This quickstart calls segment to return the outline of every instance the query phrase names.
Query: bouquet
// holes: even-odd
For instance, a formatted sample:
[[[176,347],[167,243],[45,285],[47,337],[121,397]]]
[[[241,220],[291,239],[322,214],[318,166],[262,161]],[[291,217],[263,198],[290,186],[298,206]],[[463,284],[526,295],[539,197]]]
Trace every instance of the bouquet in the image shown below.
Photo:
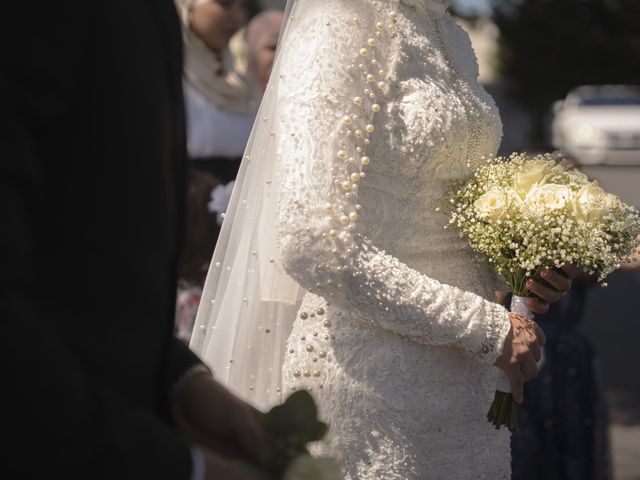
[[[266,440],[263,453],[263,464],[268,466],[269,479],[296,480],[344,480],[335,459],[328,457],[312,457],[307,448],[308,443],[321,440],[327,432],[327,425],[317,419],[317,410],[314,400],[307,391],[302,390],[294,393],[288,397],[284,403],[273,408],[266,414],[265,421]]]
[[[508,157],[490,157],[467,179],[454,186],[447,208],[449,219],[447,227],[457,228],[461,236],[466,237],[472,249],[483,255],[503,278],[513,294],[511,310],[524,316],[533,317],[523,300],[531,294],[525,285],[530,278],[537,278],[542,271],[548,268],[559,268],[565,263],[572,263],[587,273],[597,275],[599,283],[628,259],[639,243],[640,219],[637,209],[623,203],[618,197],[603,190],[599,185],[561,159],[546,153],[530,157],[517,153]],[[498,429],[505,424],[512,432],[516,429],[517,406],[508,388],[503,383],[498,389],[487,418]]]

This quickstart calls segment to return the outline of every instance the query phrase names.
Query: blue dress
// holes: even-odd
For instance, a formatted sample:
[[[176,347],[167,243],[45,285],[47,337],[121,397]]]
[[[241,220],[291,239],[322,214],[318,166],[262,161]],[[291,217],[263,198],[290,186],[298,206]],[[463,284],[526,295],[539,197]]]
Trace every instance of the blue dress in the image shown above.
[[[588,286],[575,282],[569,294],[552,306],[546,315],[536,315],[536,320],[546,334],[545,361],[538,377],[524,385],[524,403],[519,409],[518,423],[520,428],[512,437],[512,480],[610,480],[612,475],[607,413],[602,375],[599,359],[590,341],[577,329],[583,315]]]

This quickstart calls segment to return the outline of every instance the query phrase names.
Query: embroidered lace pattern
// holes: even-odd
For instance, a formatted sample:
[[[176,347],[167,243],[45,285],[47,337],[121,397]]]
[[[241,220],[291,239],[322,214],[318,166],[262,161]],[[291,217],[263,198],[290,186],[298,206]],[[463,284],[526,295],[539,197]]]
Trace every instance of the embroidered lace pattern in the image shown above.
[[[349,479],[494,479],[509,478],[509,436],[490,427],[485,416],[493,397],[498,370],[491,365],[499,354],[510,326],[506,310],[492,301],[495,279],[454,232],[443,229],[447,219],[436,211],[449,182],[468,174],[468,162],[496,152],[501,136],[501,124],[493,101],[477,82],[477,63],[467,36],[447,14],[439,14],[429,3],[443,4],[435,0],[370,1],[366,0],[298,0],[309,3],[304,18],[294,18],[289,45],[284,49],[279,98],[281,109],[277,132],[281,157],[279,213],[279,242],[283,266],[307,291],[288,345],[282,384],[289,389],[309,388],[319,401],[321,415],[332,425],[329,438],[316,449],[342,458]]]

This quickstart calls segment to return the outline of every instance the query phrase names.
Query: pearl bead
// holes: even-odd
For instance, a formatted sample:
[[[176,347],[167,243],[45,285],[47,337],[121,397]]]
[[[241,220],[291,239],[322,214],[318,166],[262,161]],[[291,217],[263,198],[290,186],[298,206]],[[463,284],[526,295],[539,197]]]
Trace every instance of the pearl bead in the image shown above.
[[[332,239],[333,238],[337,237],[337,231],[334,229],[333,229],[329,231],[329,235]]]
[[[360,176],[359,173],[353,172],[350,177],[353,182],[356,182],[360,180]]]
[[[370,74],[369,73],[366,77],[366,81],[370,83],[374,81],[375,79],[374,75]],[[367,92],[366,92],[364,93],[369,93]]]
[[[337,157],[343,160],[347,158],[348,156],[347,152],[343,150],[339,150],[337,155],[339,156]]]
[[[356,130],[354,134],[356,138],[363,138],[364,134],[363,134],[362,130]]]
[[[377,30],[381,30],[380,31],[384,29],[385,27],[384,23],[380,22],[377,22],[376,25]]]
[[[357,209],[355,210],[359,210],[358,211],[362,209],[362,205],[358,204],[356,204],[355,208]]]
[[[293,354],[294,353],[294,349],[290,349],[289,352],[289,353]]]
[[[345,216],[347,215],[342,215],[339,220],[341,224],[345,224],[346,225],[349,221],[349,217]]]
[[[328,212],[332,212],[334,208],[334,205],[332,204],[328,204],[325,206],[325,210]]]
[[[351,185],[349,181],[346,180],[341,183],[341,187],[345,190],[349,190],[351,187]]]
[[[349,215],[349,219],[354,222],[357,221],[358,217],[358,214],[354,212],[351,212]]]
[[[364,165],[369,165],[370,161],[370,158],[367,156],[363,156],[361,159],[361,163]]]
[[[301,372],[299,370],[295,370],[293,373],[294,377],[299,377],[301,376]]]
[[[366,125],[365,129],[368,133],[372,133],[376,130],[375,129],[374,125],[370,124],[368,124],[369,125]]]
[[[306,350],[308,352],[313,352],[314,350],[314,349],[313,345],[307,345]]]
[[[358,106],[361,106],[363,103],[363,98],[359,96],[357,96],[353,99],[353,103]],[[352,116],[353,120],[355,120],[358,118],[353,118]]]
[[[308,318],[308,314],[306,312],[302,312],[300,315],[300,317],[302,320],[306,320]]]
[[[361,48],[359,52],[360,55],[364,57],[368,56],[369,52],[370,51],[366,48]]]
[[[346,125],[351,125],[352,121],[351,117],[349,116],[345,116],[343,119],[343,123]]]
[[[311,375],[311,373],[309,371],[305,370],[303,374],[306,377],[310,377]]]
[[[376,44],[376,40],[374,38],[370,38],[367,40],[367,44],[371,47],[375,46]]]
[[[319,308],[316,313],[320,316],[324,315],[325,312],[323,308]]]
[[[378,81],[378,85],[377,83],[379,89],[384,90],[387,86],[386,82],[381,82],[383,81],[379,82]]]
[[[378,112],[382,109],[381,108],[379,104],[373,104],[371,107],[372,111],[377,113]]]
[[[313,374],[314,377],[320,377],[320,375],[321,375],[319,371],[314,371]]]
[[[329,328],[327,327],[331,327],[332,324],[330,320],[326,320],[323,322],[323,326]],[[322,353],[325,353],[321,351],[320,356],[323,357]],[[326,354],[325,355],[326,357]]]
[[[389,15],[389,19],[395,22],[397,19],[397,14],[394,12],[390,12]]]

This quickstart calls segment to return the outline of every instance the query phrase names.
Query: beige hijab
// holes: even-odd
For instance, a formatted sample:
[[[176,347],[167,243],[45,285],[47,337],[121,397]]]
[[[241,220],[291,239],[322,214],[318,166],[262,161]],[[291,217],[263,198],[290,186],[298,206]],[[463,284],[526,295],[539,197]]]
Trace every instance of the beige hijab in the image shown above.
[[[184,64],[183,68],[185,78],[221,110],[239,114],[248,114],[250,110],[250,89],[242,77],[234,70],[231,55],[227,48],[224,52],[222,59],[218,58],[195,33],[190,27],[191,19],[191,13],[195,7],[212,0],[175,0],[182,25],[184,52]]]

